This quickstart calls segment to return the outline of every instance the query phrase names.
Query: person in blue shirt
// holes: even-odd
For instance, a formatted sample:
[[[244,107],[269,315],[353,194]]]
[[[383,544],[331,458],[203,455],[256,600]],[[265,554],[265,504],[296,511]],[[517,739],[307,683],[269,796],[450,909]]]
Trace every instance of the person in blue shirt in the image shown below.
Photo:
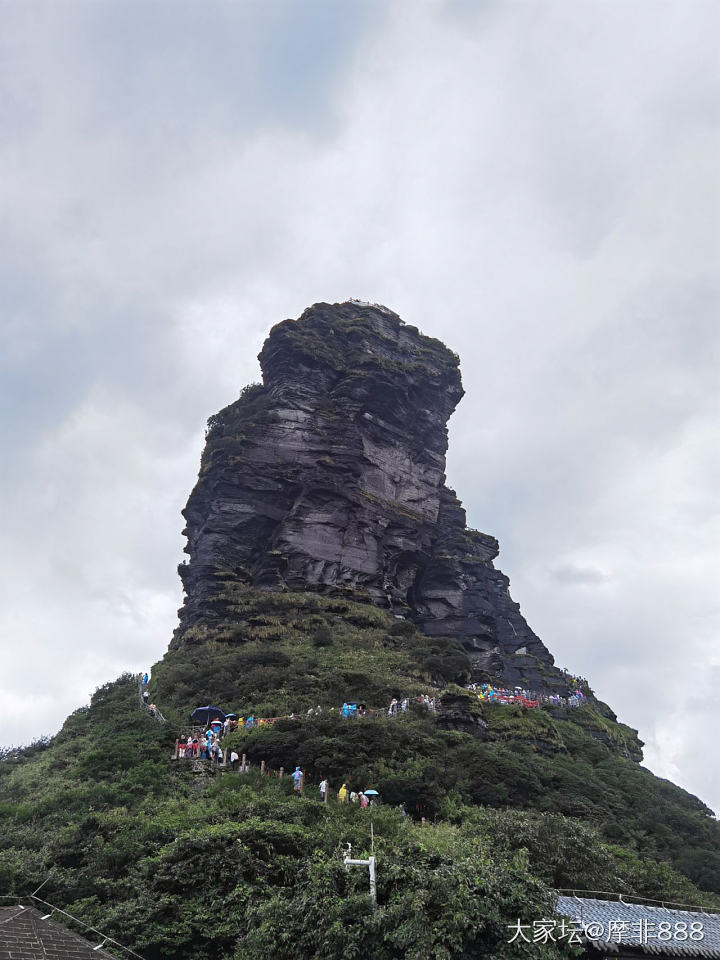
[[[299,794],[301,794],[302,790],[304,775],[300,767],[296,766],[295,772],[291,775],[294,782],[294,791]]]

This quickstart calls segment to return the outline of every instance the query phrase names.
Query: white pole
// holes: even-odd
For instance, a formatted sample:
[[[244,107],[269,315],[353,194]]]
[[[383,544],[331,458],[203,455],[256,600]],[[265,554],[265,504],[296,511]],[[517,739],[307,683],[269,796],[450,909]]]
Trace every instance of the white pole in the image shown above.
[[[343,860],[346,870],[351,866],[367,866],[369,869],[370,891],[370,895],[373,906],[373,909],[377,907],[376,881],[375,864],[375,858],[373,854],[367,860],[363,860],[351,858],[351,846],[348,842],[346,854]]]

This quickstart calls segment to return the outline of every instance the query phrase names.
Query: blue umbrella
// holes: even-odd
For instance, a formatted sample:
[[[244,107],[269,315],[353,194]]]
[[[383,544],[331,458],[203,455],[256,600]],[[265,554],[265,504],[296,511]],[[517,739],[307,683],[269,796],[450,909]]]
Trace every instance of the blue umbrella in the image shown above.
[[[211,720],[216,719],[224,721],[226,715],[220,708],[212,706],[202,706],[195,709],[190,716],[191,720],[204,725],[209,724]]]

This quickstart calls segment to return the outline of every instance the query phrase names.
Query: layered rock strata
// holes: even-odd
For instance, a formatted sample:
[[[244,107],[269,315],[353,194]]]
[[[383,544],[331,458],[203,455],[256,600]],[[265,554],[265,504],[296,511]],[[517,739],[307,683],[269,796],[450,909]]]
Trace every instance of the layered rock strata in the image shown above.
[[[219,584],[239,580],[263,589],[352,593],[414,621],[425,634],[458,638],[470,655],[475,676],[558,688],[564,685],[548,651],[530,628],[509,593],[508,579],[492,565],[499,546],[493,537],[467,528],[464,507],[444,482],[448,419],[463,395],[458,358],[441,342],[423,335],[386,308],[353,301],[335,305],[317,303],[298,318],[274,326],[259,356],[264,382],[245,389],[239,400],[210,418],[199,478],[185,509],[188,562],[180,567],[186,598],[174,645],[199,621],[223,617]]]

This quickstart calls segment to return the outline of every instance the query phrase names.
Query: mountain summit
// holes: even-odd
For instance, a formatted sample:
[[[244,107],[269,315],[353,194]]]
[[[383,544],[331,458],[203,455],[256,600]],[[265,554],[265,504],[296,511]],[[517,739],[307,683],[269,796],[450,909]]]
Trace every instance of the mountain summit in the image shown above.
[[[641,766],[641,743],[587,685],[559,670],[508,594],[508,579],[492,565],[498,549],[493,537],[466,528],[464,508],[445,484],[446,422],[463,394],[456,355],[385,308],[355,302],[317,305],[272,329],[260,355],[263,379],[209,421],[199,478],[185,510],[188,560],[180,569],[187,596],[169,650],[148,676],[127,674],[97,690],[88,705],[71,714],[56,737],[0,754],[0,895],[85,923],[148,960],[290,960],[368,955],[383,960],[559,959],[579,955],[569,941],[514,943],[511,931],[551,922],[560,890],[609,891],[610,895],[720,908],[720,826],[704,803]],[[0,953],[15,941],[7,923],[0,930]],[[372,898],[362,864],[377,864]]]
[[[439,341],[425,336],[386,307],[353,302],[313,305],[297,320],[287,320],[273,327],[259,356],[264,383],[247,387],[237,401],[210,418],[199,479],[184,511],[190,561],[179,568],[187,595],[175,644],[201,619],[221,620],[228,612],[219,596],[230,579],[268,590],[312,591],[363,599],[413,621],[426,636],[458,639],[469,655],[473,679],[518,683],[541,689],[562,689],[566,684],[545,646],[529,627],[509,593],[509,580],[492,564],[499,551],[495,537],[467,528],[464,507],[445,483],[448,420],[463,394],[458,357]]]

